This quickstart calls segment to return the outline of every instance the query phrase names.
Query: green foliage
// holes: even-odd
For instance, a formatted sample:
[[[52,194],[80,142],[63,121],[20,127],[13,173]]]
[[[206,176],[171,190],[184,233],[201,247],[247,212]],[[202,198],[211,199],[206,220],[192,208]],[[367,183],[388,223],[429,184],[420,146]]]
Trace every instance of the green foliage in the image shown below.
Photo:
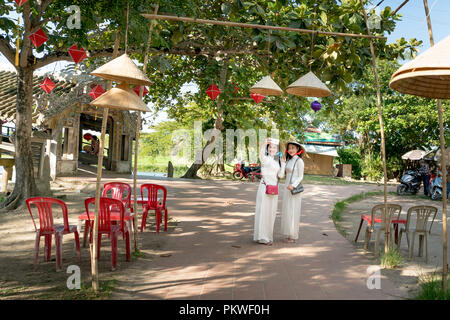
[[[384,268],[395,268],[401,265],[404,261],[404,260],[399,251],[399,250],[391,248],[387,253],[383,253],[381,256],[381,266]]]
[[[363,167],[363,168],[361,172],[361,175],[369,180],[374,181],[378,181],[382,179],[383,177],[383,170],[381,157],[377,154],[367,154],[364,160]]]
[[[421,276],[419,279],[420,285],[420,292],[415,299],[418,300],[450,300],[450,290],[447,290],[447,293],[445,295],[442,286],[442,274],[435,273]],[[450,277],[448,281],[447,287],[450,287]]]
[[[408,151],[415,149],[427,150],[434,146],[439,145],[439,130],[436,100],[420,98],[415,96],[401,94],[389,88],[389,82],[393,73],[399,68],[399,64],[394,61],[379,59],[377,65],[382,96],[382,110],[386,142],[386,154],[388,177],[398,176],[403,166],[401,156]],[[369,157],[364,164],[362,174],[376,180],[381,176],[373,170],[382,170],[380,162],[374,158],[379,158],[381,141],[375,83],[372,68],[368,65],[360,79],[350,84],[351,91],[336,99],[330,114],[318,112],[315,117],[323,122],[327,130],[340,133],[348,144],[359,144],[363,159]],[[444,131],[449,131],[450,113],[444,111]],[[443,106],[446,111],[450,106],[448,102],[443,101]],[[398,41],[399,45],[408,47],[403,40]],[[446,135],[446,143],[450,144],[450,135]]]
[[[340,163],[345,164],[351,164],[352,166],[352,177],[358,180],[361,176],[361,169],[363,162],[362,156],[361,156],[359,148],[356,146],[345,146],[347,147],[342,147],[337,149],[338,154]]]

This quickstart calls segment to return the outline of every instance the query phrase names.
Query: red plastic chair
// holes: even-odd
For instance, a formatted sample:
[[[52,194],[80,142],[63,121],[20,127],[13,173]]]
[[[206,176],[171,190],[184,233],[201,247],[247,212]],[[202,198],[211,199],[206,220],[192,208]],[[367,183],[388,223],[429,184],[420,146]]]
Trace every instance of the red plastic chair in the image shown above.
[[[355,243],[357,242],[360,232],[360,231],[365,220],[368,223],[368,227],[372,225],[372,216],[374,216],[373,219],[373,224],[382,223],[382,219],[381,216],[377,215],[369,214],[363,214],[362,216],[361,214],[361,219],[357,234],[355,239]],[[392,223],[395,229],[395,243],[399,242],[398,241],[398,225],[400,224],[404,224],[406,225],[407,220],[405,219],[400,219],[401,210],[401,206],[397,216],[392,219]],[[388,204],[389,208],[390,204]]]
[[[132,213],[131,204],[131,187],[129,184],[120,182],[110,182],[104,184],[104,188],[102,193],[102,197],[115,199],[120,200],[124,203],[125,213],[124,219],[127,223],[130,231],[133,231],[134,225],[134,213]],[[88,232],[90,227],[87,213],[84,213],[78,216],[79,222],[78,228],[81,233],[81,224],[84,219],[85,225],[83,242],[83,246],[86,247],[86,241]],[[111,220],[115,223],[120,221],[120,213],[118,208],[112,209]],[[88,213],[92,216],[94,215],[94,210]]]
[[[168,211],[166,205],[167,189],[163,186],[155,184],[142,184],[141,187],[141,197],[144,202],[144,190],[147,190],[148,197],[147,201],[143,205],[143,213],[141,225],[141,232],[145,229],[146,225],[146,220],[148,215],[148,211],[153,210],[155,211],[156,223],[156,230],[159,234],[160,225],[162,221],[162,215],[161,211],[165,211],[165,222],[164,231],[167,231],[167,225]],[[159,189],[163,191],[163,201],[158,200],[158,193]]]
[[[111,268],[114,272],[116,268],[117,262],[117,249],[118,237],[121,233],[125,237],[126,251],[126,261],[130,261],[130,236],[129,231],[124,219],[125,209],[122,201],[104,197],[100,197],[100,207],[98,221],[98,238],[97,259],[100,258],[101,239],[103,234],[107,234],[111,240],[111,249],[112,253],[111,260]],[[92,220],[96,217],[89,215],[89,205],[91,204],[95,206],[95,197],[85,199],[85,204],[86,212],[88,216],[89,224],[93,226],[94,221]],[[120,220],[120,224],[113,224],[111,219],[113,212],[118,209],[119,210]],[[91,242],[92,240],[92,229],[91,231]]]
[[[62,251],[63,235],[67,234],[74,233],[77,255],[80,262],[81,262],[81,257],[79,239],[79,235],[76,226],[69,225],[68,218],[68,212],[66,204],[62,201],[54,198],[40,197],[26,198],[26,203],[35,227],[36,232],[35,249],[34,269],[37,270],[40,240],[43,235],[45,238],[44,257],[44,261],[49,261],[51,257],[52,236],[54,235],[55,239],[56,259],[56,269],[60,271],[62,263]],[[52,204],[58,204],[62,209],[64,225],[54,225],[53,223]],[[37,228],[31,207],[32,204],[36,206],[39,214],[39,228]]]

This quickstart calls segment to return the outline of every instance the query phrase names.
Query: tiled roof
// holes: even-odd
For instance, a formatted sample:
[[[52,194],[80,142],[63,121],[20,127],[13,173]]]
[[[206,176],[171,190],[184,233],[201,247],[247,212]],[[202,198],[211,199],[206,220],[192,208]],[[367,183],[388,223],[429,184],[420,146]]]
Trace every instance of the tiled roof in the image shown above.
[[[15,73],[8,71],[0,71],[0,120],[7,121],[15,121],[17,88],[17,76]],[[76,85],[71,82],[53,80],[56,86],[51,95],[55,95],[60,96],[71,91]],[[43,93],[43,91],[40,87],[40,83],[44,80],[44,77],[33,76],[33,94],[35,99]],[[35,123],[39,115],[38,111],[34,108],[33,115],[33,122]]]

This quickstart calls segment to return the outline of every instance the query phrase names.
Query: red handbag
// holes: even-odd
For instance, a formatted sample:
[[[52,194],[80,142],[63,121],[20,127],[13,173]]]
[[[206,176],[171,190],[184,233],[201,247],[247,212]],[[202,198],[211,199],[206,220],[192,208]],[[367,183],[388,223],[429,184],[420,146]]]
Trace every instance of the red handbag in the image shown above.
[[[266,194],[273,195],[278,195],[278,185],[267,185],[264,180],[263,182],[266,186]]]

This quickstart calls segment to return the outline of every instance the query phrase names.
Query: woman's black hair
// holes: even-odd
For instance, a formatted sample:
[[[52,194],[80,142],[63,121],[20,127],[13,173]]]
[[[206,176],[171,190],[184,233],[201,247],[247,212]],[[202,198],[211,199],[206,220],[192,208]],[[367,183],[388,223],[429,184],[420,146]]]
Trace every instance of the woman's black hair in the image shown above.
[[[281,167],[281,160],[279,155],[278,153],[274,156],[274,160],[278,162]],[[266,146],[265,155],[268,156],[270,155],[268,149],[270,144],[267,144]]]
[[[289,147],[290,144],[296,146],[298,149],[297,153],[298,152],[303,149],[296,144],[288,143],[286,146],[286,151],[285,153],[286,161],[288,161],[292,158],[293,158],[287,151]],[[301,158],[302,158],[303,153],[298,156]]]

